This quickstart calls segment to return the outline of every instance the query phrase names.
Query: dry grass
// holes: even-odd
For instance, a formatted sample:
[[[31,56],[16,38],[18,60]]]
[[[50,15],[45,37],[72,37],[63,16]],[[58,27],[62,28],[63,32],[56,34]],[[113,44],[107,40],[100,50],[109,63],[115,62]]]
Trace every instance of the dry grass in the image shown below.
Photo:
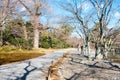
[[[32,52],[38,52],[47,54],[49,52],[53,52],[58,49],[53,49],[51,48],[47,49],[41,48],[37,48],[39,49],[32,49],[31,53]]]
[[[54,63],[49,67],[49,71],[48,78],[51,78],[51,80],[61,80],[59,75],[58,72],[59,69],[58,69],[61,64],[65,58],[70,54],[68,53],[66,53],[66,54],[62,56],[62,57],[57,60],[58,61]]]
[[[0,53],[0,65],[1,65],[14,62],[21,61],[33,58],[38,57],[44,55],[44,53]]]
[[[37,52],[42,53],[46,53],[55,51],[56,50],[51,48],[47,49],[41,48],[34,49],[36,48],[31,49],[31,50],[19,49],[13,46],[4,46],[0,47],[0,53],[39,53]]]
[[[120,56],[109,56],[108,59],[114,62],[120,63]]]
[[[6,64],[14,62],[21,61],[33,58],[41,56],[47,54],[49,52],[53,52],[56,50],[54,49],[46,49],[42,48],[29,50],[21,50],[17,49],[11,50],[13,49],[7,49],[12,47],[7,47],[6,49],[6,46],[4,51],[4,49],[2,50],[0,50],[0,65]],[[0,49],[2,49],[2,47],[0,47]]]

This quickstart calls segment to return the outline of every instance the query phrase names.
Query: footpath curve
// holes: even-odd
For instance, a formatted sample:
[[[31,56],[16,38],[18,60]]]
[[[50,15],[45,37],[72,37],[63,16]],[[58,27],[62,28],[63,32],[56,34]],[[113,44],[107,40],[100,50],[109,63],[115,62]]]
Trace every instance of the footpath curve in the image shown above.
[[[59,50],[48,54],[41,57],[36,58],[24,61],[13,63],[0,66],[0,80],[42,80],[42,77],[44,73],[44,70],[48,68],[51,63],[51,62],[56,60],[65,54],[66,52],[70,51],[74,51],[77,49],[62,49],[64,50]]]

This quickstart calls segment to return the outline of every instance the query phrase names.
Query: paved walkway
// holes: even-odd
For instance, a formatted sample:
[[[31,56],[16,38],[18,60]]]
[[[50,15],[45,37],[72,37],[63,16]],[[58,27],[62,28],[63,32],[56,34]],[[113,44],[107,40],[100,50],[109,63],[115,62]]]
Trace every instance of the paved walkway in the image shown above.
[[[60,57],[65,53],[68,51],[72,50],[76,50],[74,49],[64,49],[66,50],[62,50],[56,51],[52,53],[48,54],[44,56],[33,59],[28,60],[20,62],[14,63],[9,64],[0,66],[0,80],[41,80],[42,76],[42,73],[43,75],[45,69],[47,69],[51,62],[52,61],[53,61]]]

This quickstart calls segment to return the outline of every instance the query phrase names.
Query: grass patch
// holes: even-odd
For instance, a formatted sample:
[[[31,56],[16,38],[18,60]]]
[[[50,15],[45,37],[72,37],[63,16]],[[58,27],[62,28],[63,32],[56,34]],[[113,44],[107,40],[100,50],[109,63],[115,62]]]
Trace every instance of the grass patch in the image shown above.
[[[44,53],[53,52],[58,49],[53,49],[51,48],[47,49],[43,48],[40,48],[36,49],[32,49],[31,53],[32,51],[35,52],[39,52]]]
[[[109,56],[108,59],[114,62],[120,63],[120,56]]]
[[[27,50],[23,49],[19,49],[15,47],[11,46],[2,46],[4,47],[0,47],[0,65],[1,65],[14,62],[21,61],[33,58],[47,54],[49,52],[53,52],[56,50],[54,49],[46,49],[42,48]]]
[[[48,48],[50,49],[40,48],[34,49],[34,48],[30,50],[22,49],[17,48],[13,46],[3,46],[1,47],[0,48],[0,53],[46,53],[55,51],[57,49]]]
[[[43,53],[0,53],[0,65],[1,65],[14,62],[21,61],[33,58],[37,57],[42,56],[45,54]]]

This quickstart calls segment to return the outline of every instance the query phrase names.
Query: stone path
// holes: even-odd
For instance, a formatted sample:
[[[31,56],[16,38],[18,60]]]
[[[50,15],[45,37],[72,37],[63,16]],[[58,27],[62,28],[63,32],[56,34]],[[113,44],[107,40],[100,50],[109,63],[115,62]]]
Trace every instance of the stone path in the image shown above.
[[[61,78],[61,80],[120,80],[120,64],[118,63],[114,63],[110,61],[105,60],[101,60],[100,62],[100,60],[90,61],[82,55],[77,54],[73,53],[74,54],[69,55],[67,59],[66,60],[62,62],[61,66],[59,68],[59,74]]]
[[[72,49],[64,49],[66,50],[62,50],[56,51],[52,53],[48,54],[44,56],[33,59],[28,60],[20,62],[9,64],[0,66],[0,80],[42,80],[42,75],[44,74],[44,70],[48,68],[48,67],[51,63],[53,61],[60,57],[65,53],[68,51],[72,50]],[[74,50],[76,49],[73,49],[73,51]]]

